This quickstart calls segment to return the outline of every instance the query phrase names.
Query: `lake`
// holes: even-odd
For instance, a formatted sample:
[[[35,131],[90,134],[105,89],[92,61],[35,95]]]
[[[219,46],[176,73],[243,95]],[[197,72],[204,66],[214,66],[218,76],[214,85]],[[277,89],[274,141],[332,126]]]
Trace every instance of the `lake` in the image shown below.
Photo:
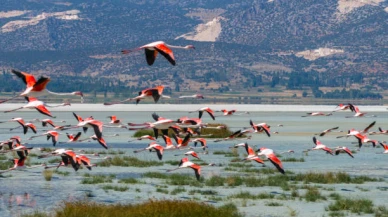
[[[307,154],[303,152],[315,146],[312,140],[314,135],[326,129],[338,126],[344,132],[330,133],[322,137],[316,136],[320,141],[329,147],[346,146],[353,150],[357,149],[356,139],[352,137],[337,139],[336,136],[343,135],[351,128],[362,130],[375,120],[377,124],[369,131],[378,131],[378,127],[388,129],[388,114],[385,107],[366,107],[360,109],[378,117],[352,118],[344,118],[353,114],[349,111],[335,112],[332,116],[318,117],[300,117],[311,111],[332,111],[336,106],[297,106],[257,105],[209,105],[216,110],[221,108],[232,109],[236,108],[238,112],[249,111],[249,114],[225,116],[218,112],[215,122],[205,113],[202,121],[206,123],[222,123],[228,125],[232,131],[249,127],[249,119],[258,124],[264,122],[271,126],[272,136],[268,137],[264,134],[253,134],[251,140],[214,142],[208,139],[209,155],[202,154],[202,149],[197,149],[202,160],[208,163],[214,163],[218,166],[210,167],[203,166],[201,175],[206,180],[214,176],[252,176],[256,174],[224,170],[231,162],[231,158],[213,152],[230,152],[230,147],[241,142],[246,142],[256,150],[261,147],[271,148],[277,153],[293,149],[295,154],[282,154],[282,158],[303,158],[304,162],[282,162],[286,173],[325,172],[345,172],[353,176],[363,175],[384,180],[376,183],[322,185],[346,196],[358,198],[363,197],[373,200],[375,205],[384,205],[385,193],[382,189],[387,189],[387,161],[388,155],[379,154],[384,151],[380,146],[373,148],[369,145],[365,145],[351,158],[347,155],[332,156],[320,151],[312,151]],[[211,189],[219,192],[212,197],[191,192],[199,188],[194,186],[182,186],[187,190],[177,194],[166,193],[163,189],[170,193],[179,186],[169,185],[158,179],[141,177],[146,172],[164,172],[178,166],[163,162],[179,161],[187,150],[175,151],[165,151],[161,165],[143,168],[135,167],[93,167],[91,172],[85,168],[76,172],[71,168],[59,168],[59,171],[69,171],[69,175],[54,174],[52,181],[45,181],[42,172],[43,168],[27,169],[23,171],[13,171],[2,174],[0,192],[0,216],[15,216],[35,211],[49,211],[57,207],[64,200],[88,199],[106,203],[135,203],[151,199],[194,199],[218,205],[231,201],[235,203],[246,216],[258,216],[257,210],[261,216],[287,216],[290,208],[297,211],[300,216],[323,216],[329,201],[309,202],[309,207],[301,200],[275,200],[285,205],[277,207],[266,206],[267,200],[248,200],[248,202],[230,198],[231,195],[244,191],[249,191],[254,193],[291,194],[278,187],[263,186],[254,188],[245,186],[227,187],[204,187],[200,189]],[[78,105],[51,110],[56,120],[64,120],[68,124],[75,125],[76,121],[71,112],[73,110],[83,118],[91,116],[108,124],[110,115],[115,115],[125,123],[129,122],[136,123],[153,122],[151,115],[155,110],[160,116],[174,120],[182,116],[197,117],[198,113],[187,113],[205,106],[199,105],[160,105],[144,104],[137,107],[133,105],[101,107],[101,105]],[[159,161],[154,152],[132,153],[137,149],[146,147],[150,141],[130,141],[134,132],[119,128],[104,128],[103,134],[110,150],[124,152],[119,156],[130,156],[145,160]],[[0,140],[5,140],[17,134],[34,149],[30,152],[36,155],[41,155],[38,147],[53,147],[51,142],[44,137],[27,140],[34,133],[30,132],[23,136],[21,128],[9,131],[10,127],[17,127],[18,123],[1,123],[0,128]],[[93,175],[98,174],[113,174],[113,183],[89,185],[81,183],[85,173]],[[55,148],[71,148],[75,150],[83,149],[97,151],[105,150],[97,143],[93,142],[57,144]],[[3,113],[0,122],[15,117],[21,117],[26,120],[47,118],[36,111]],[[127,186],[128,190],[123,192],[103,189],[102,187],[109,184],[114,185]],[[131,177],[140,181],[135,184],[119,184],[118,180]],[[183,169],[172,172],[193,177],[195,173],[190,169]],[[61,132],[59,141],[67,141],[66,132],[79,132],[80,128]],[[381,141],[388,140],[388,135],[372,135],[368,137]],[[261,165],[253,162],[246,162],[247,167],[262,170]],[[32,157],[31,162],[45,162],[56,158],[42,159]],[[40,123],[36,123],[39,129],[38,134],[45,132],[48,128],[43,128]],[[244,159],[245,151],[241,147],[238,151],[240,159]],[[90,128],[87,133],[80,136],[83,138],[94,135]],[[276,169],[270,162],[266,161],[266,168]],[[7,104],[7,107],[16,108],[16,104]],[[7,153],[7,158],[12,160],[12,153]],[[323,194],[331,194],[329,190],[323,190]],[[116,137],[107,137],[116,133],[120,135]],[[163,139],[159,138],[159,142],[164,145]],[[96,163],[102,160],[91,160]]]

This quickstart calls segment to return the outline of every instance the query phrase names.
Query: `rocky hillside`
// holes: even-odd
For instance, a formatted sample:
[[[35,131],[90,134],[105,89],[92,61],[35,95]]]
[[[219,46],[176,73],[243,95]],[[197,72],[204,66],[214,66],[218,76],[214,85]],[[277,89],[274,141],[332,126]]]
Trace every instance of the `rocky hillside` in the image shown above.
[[[360,87],[360,85],[374,85],[378,89],[387,89],[387,82],[378,78],[387,73],[388,67],[388,9],[388,2],[381,0],[250,0],[246,1],[228,0],[218,0],[202,1],[194,0],[166,1],[144,0],[121,0],[87,1],[73,0],[63,1],[47,0],[21,1],[3,0],[0,9],[0,69],[6,70],[14,68],[39,74],[81,76],[111,79],[111,86],[118,85],[117,79],[121,80],[120,85],[138,87],[162,83],[181,88],[194,90],[205,89],[219,89],[227,86],[234,89],[243,89],[271,84],[287,86],[291,73],[317,73],[320,80],[328,82],[317,82],[319,86]],[[139,46],[156,40],[163,40],[170,44],[179,45],[193,44],[197,50],[175,50],[177,66],[173,67],[160,56],[152,67],[147,66],[143,52],[121,55],[120,50]],[[365,76],[356,83],[343,77],[353,73],[361,73]],[[332,83],[337,77],[341,82]]]

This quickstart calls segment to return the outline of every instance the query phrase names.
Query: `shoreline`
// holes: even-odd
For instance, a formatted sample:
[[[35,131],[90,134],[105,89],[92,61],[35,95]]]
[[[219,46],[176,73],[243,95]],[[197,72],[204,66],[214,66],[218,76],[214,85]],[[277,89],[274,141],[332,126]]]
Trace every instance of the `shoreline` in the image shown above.
[[[83,111],[103,111],[122,112],[129,111],[138,112],[142,111],[147,112],[168,111],[172,112],[177,111],[195,111],[204,107],[210,107],[212,110],[217,111],[224,109],[230,110],[233,109],[244,112],[319,112],[317,111],[326,112],[332,112],[336,107],[336,105],[288,105],[266,104],[137,104],[122,104],[107,106],[100,104],[87,104],[75,103],[70,106],[50,108],[47,108],[51,111],[62,112],[67,112],[72,111],[76,112]],[[387,106],[377,106],[371,105],[369,106],[359,106],[359,109],[364,112],[387,112]],[[26,105],[25,103],[7,103],[0,105],[0,112],[4,112],[4,111],[17,108]],[[34,111],[30,109],[23,109],[19,111]],[[48,104],[51,105],[58,105],[56,104]]]

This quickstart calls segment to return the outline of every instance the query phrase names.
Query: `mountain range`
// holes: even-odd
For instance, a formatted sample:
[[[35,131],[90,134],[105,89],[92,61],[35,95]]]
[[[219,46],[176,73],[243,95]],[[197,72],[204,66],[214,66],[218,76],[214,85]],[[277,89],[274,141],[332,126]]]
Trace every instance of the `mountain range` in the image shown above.
[[[3,0],[0,9],[0,70],[7,71],[12,68],[40,75],[46,75],[54,77],[69,76],[108,80],[110,84],[106,88],[116,85],[139,88],[159,84],[167,84],[176,88],[197,91],[207,89],[219,89],[225,87],[236,90],[241,90],[262,85],[282,85],[289,88],[306,88],[304,83],[294,86],[288,84],[295,73],[302,77],[312,73],[312,78],[319,87],[354,88],[369,86],[382,91],[387,90],[388,84],[384,79],[388,71],[388,3],[384,0],[248,0],[244,1],[230,0],[169,0],[165,1],[149,0],[112,0],[92,1],[70,0],[66,1],[50,0]],[[140,46],[154,41],[164,41],[169,44],[183,46],[189,44],[196,46],[196,50],[174,50],[177,66],[172,66],[160,55],[153,66],[148,66],[142,51],[123,56],[119,51]],[[362,79],[350,79],[353,74],[362,74]],[[281,79],[278,83],[274,82],[274,78]]]

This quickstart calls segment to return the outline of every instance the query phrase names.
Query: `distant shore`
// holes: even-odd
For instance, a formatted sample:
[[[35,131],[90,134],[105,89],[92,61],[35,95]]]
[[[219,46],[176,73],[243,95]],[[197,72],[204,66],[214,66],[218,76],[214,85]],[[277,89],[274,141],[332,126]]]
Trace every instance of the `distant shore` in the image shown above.
[[[319,112],[317,111],[326,112],[330,112],[335,109],[336,105],[287,105],[265,104],[137,104],[139,105],[131,104],[122,104],[107,106],[100,104],[83,104],[77,103],[70,106],[49,108],[50,111],[61,111],[65,112],[70,111],[110,111],[114,112],[127,111],[134,111],[132,112],[142,111],[194,111],[204,107],[209,107],[214,111],[224,109],[229,110],[233,109],[244,112]],[[372,105],[368,106],[359,106],[359,109],[364,112],[387,112],[388,106],[376,106]],[[18,103],[16,104],[5,103],[0,105],[0,111],[4,111],[17,108],[26,105]],[[28,109],[24,109],[20,111],[33,111]],[[50,105],[56,105],[55,103]]]

